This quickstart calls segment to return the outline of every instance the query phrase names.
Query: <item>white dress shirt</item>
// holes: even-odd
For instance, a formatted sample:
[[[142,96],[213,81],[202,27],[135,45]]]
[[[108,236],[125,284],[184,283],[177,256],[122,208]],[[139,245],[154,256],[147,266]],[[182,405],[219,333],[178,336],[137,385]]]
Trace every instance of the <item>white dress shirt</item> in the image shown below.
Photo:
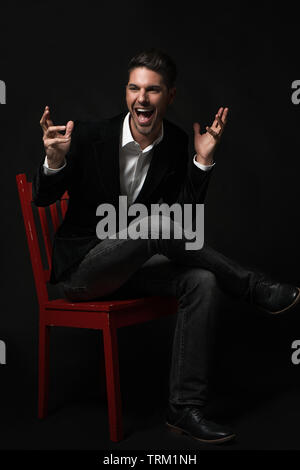
[[[133,139],[129,122],[130,113],[128,112],[123,122],[122,132],[120,140],[119,153],[120,179],[120,185],[121,195],[127,195],[129,204],[133,203],[137,197],[143,185],[150,165],[154,146],[158,144],[163,138],[164,133],[163,124],[161,133],[157,139],[151,144],[149,146],[142,150],[139,144]],[[66,160],[63,166],[57,169],[53,169],[49,168],[46,155],[43,167],[45,175],[52,175],[63,169],[66,165]],[[204,171],[210,170],[215,164],[209,165],[202,165],[196,161],[196,155],[194,155],[193,162],[199,168]]]

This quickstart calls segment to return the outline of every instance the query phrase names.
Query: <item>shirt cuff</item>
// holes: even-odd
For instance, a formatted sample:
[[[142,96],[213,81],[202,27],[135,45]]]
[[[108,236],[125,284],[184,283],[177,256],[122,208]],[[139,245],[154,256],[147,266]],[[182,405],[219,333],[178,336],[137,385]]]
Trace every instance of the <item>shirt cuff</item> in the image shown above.
[[[200,163],[196,161],[196,158],[197,154],[195,154],[193,159],[193,163],[199,168],[204,171],[208,171],[216,164],[214,163],[210,165],[206,165],[200,164]]]
[[[53,175],[57,173],[63,169],[66,165],[66,160],[64,161],[64,165],[61,167],[57,169],[53,169],[49,168],[47,159],[47,155],[45,158],[45,160],[43,166],[45,176],[46,175]]]

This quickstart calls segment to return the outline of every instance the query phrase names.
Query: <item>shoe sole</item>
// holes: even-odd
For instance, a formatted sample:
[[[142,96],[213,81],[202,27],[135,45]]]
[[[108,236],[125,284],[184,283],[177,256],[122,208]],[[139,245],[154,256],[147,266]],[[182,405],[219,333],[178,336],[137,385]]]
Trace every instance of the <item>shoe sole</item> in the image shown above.
[[[295,300],[288,306],[281,310],[273,312],[266,309],[262,309],[264,310],[271,314],[273,314],[275,315],[283,312],[291,308],[297,304],[299,302],[300,298],[300,288],[298,287],[297,286],[298,292],[298,294]]]
[[[187,431],[183,429],[170,424],[167,421],[166,424],[170,429],[173,432],[179,434],[184,434],[189,436],[201,442],[205,443],[209,443],[216,444],[226,442],[231,440],[235,438],[237,436],[234,434],[232,434],[228,436],[222,438],[209,440],[201,439],[192,435],[192,434]]]

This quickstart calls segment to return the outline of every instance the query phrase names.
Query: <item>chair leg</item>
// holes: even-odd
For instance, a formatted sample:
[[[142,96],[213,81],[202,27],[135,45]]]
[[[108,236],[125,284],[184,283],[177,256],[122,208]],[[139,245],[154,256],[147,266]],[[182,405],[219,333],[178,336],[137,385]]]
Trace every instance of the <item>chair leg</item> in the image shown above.
[[[110,439],[115,442],[117,442],[123,439],[122,413],[119,371],[118,345],[117,340],[117,329],[109,325],[103,329],[104,349],[106,373],[106,386],[107,390],[108,412],[109,421]]]
[[[49,380],[49,354],[50,332],[50,326],[45,325],[44,323],[40,322],[39,329],[39,351],[38,364],[39,362],[38,371],[38,416],[40,419],[47,417],[48,407]]]

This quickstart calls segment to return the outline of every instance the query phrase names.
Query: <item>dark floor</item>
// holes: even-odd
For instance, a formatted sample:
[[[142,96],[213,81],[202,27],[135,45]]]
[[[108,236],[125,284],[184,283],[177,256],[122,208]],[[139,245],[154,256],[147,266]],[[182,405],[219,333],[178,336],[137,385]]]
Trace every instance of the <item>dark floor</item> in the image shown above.
[[[244,308],[243,317],[233,312],[226,314],[226,329],[220,328],[218,339],[217,359],[211,384],[211,399],[208,414],[214,421],[231,425],[237,436],[236,441],[217,446],[204,444],[187,436],[172,433],[165,425],[164,417],[168,394],[169,351],[172,335],[169,320],[165,319],[160,324],[153,322],[143,326],[136,326],[119,331],[120,380],[122,396],[124,439],[118,443],[111,442],[109,437],[103,355],[98,355],[103,349],[97,332],[85,331],[78,329],[56,329],[52,334],[53,342],[50,381],[48,418],[41,420],[37,419],[37,368],[26,368],[22,362],[37,363],[36,344],[31,345],[32,339],[24,336],[24,344],[17,345],[24,353],[32,351],[32,358],[12,354],[18,348],[11,348],[12,352],[7,365],[1,369],[0,396],[0,459],[5,450],[53,451],[69,450],[72,457],[75,451],[95,451],[101,454],[154,451],[169,453],[201,452],[201,458],[210,454],[209,449],[215,455],[237,455],[241,451],[271,451],[300,450],[300,387],[298,369],[290,360],[291,343],[299,330],[298,315],[271,321],[269,317],[259,317],[259,330],[252,316],[246,314]],[[10,372],[16,370],[22,371],[22,377]]]
[[[150,403],[123,403],[124,439],[119,444],[109,441],[106,403],[95,398],[62,403],[50,412],[46,419],[40,421],[28,411],[17,407],[13,410],[5,408],[1,415],[1,440],[0,449],[5,450],[103,450],[107,451],[146,450],[182,451],[197,450],[300,450],[299,424],[300,420],[299,390],[281,390],[272,394],[241,394],[237,397],[225,396],[214,400],[212,413],[218,421],[231,424],[237,435],[237,441],[217,446],[203,444],[187,436],[178,435],[169,431],[164,424],[164,407],[157,408]]]

